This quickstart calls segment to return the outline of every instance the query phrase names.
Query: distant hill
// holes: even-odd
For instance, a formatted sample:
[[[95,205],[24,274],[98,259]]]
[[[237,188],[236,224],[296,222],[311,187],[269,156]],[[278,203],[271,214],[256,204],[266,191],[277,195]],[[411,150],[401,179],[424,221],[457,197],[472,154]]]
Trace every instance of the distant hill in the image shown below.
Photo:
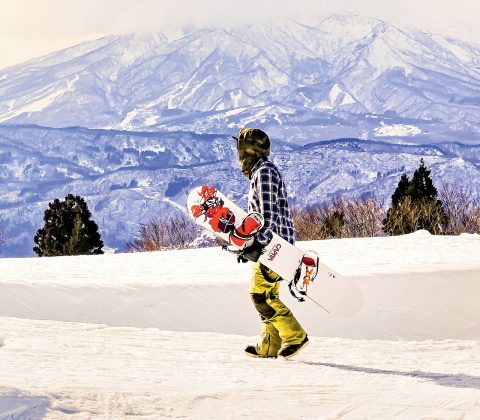
[[[229,135],[199,135],[186,132],[135,132],[78,128],[54,129],[35,126],[0,126],[0,226],[6,226],[9,238],[3,255],[32,255],[34,233],[42,224],[43,213],[49,201],[74,193],[85,197],[107,246],[123,249],[125,244],[138,232],[139,224],[147,222],[154,217],[163,217],[175,211],[184,211],[187,194],[192,187],[205,183],[216,185],[244,206],[249,184],[240,172],[234,142]],[[273,138],[272,158],[284,174],[291,203],[302,206],[325,201],[331,196],[340,194],[348,197],[373,196],[387,204],[403,171],[411,174],[423,158],[430,169],[437,185],[445,181],[454,182],[480,189],[480,146],[466,146],[459,143],[444,143],[429,145],[405,145],[386,142],[345,139],[314,142],[303,146],[286,143]]]

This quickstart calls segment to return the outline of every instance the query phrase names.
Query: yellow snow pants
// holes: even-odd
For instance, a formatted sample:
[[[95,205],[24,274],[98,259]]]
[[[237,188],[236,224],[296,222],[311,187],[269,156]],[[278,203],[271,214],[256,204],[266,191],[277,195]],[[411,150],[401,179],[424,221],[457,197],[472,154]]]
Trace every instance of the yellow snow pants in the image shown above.
[[[260,340],[257,346],[257,350],[262,357],[276,357],[278,352],[282,346],[285,347],[294,344],[298,344],[302,342],[306,335],[305,331],[287,307],[279,300],[280,276],[258,262],[254,264],[250,287],[250,295],[254,305],[259,314],[262,321]]]

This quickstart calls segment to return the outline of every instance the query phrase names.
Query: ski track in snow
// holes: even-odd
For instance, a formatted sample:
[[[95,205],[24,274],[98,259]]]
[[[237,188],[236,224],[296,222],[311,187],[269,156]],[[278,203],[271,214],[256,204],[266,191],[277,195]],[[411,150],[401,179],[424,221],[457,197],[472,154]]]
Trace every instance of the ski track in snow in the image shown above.
[[[408,341],[353,340],[332,338],[312,338],[312,342],[294,361],[249,359],[242,354],[242,348],[255,338],[249,337],[207,333],[166,332],[153,329],[107,327],[102,325],[25,320],[3,317],[0,321],[6,344],[0,351],[1,380],[0,385],[0,418],[44,418],[48,419],[79,418],[220,418],[319,418],[338,419],[375,418],[457,418],[474,419],[480,417],[480,340]]]

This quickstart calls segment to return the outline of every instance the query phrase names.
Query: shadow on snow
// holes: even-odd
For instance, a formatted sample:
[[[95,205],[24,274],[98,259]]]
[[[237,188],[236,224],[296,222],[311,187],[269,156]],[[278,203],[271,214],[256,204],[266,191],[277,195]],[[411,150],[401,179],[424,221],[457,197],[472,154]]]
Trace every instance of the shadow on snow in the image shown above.
[[[7,393],[0,394],[0,419],[13,419],[26,418],[34,420],[39,419],[43,419],[47,411],[50,407],[51,403],[48,397],[30,395],[18,390],[9,389]]]
[[[39,420],[44,418],[48,410],[52,410],[69,415],[78,412],[74,409],[60,406],[52,407],[52,402],[50,398],[46,396],[39,396],[28,394],[20,390],[10,388],[4,393],[0,393],[0,419],[20,419]]]
[[[467,388],[480,389],[480,377],[463,374],[449,374],[425,372],[420,371],[406,372],[373,368],[361,367],[337,364],[329,363],[310,362],[304,361],[303,363],[309,365],[330,367],[347,371],[371,374],[377,374],[392,375],[425,379],[436,382],[438,385],[459,388]]]

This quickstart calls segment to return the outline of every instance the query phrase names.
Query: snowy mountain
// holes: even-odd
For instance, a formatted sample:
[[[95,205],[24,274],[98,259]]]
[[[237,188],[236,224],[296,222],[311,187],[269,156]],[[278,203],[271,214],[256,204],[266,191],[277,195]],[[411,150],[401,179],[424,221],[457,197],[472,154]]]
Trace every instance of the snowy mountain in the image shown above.
[[[338,13],[310,27],[294,21],[279,23],[193,31],[178,39],[170,40],[161,34],[112,36],[89,42],[11,67],[0,70],[0,123],[31,123],[55,127],[76,126],[130,130],[177,130],[205,133],[225,133],[242,126],[260,125],[278,138],[306,143],[312,138],[323,139],[346,137],[374,138],[392,135],[392,130],[384,130],[385,125],[396,128],[393,135],[419,142],[432,142],[442,140],[478,141],[480,130],[480,46],[446,36],[434,35],[418,30],[398,27],[376,19]],[[398,126],[408,127],[399,132]]]
[[[183,417],[189,419],[264,418],[287,419],[383,419],[454,418],[477,419],[480,415],[480,318],[478,307],[480,268],[480,239],[479,235],[433,236],[423,231],[398,237],[332,240],[308,242],[308,247],[317,251],[324,262],[335,268],[363,292],[363,309],[346,318],[327,314],[311,302],[295,302],[282,282],[281,297],[309,333],[310,345],[290,361],[249,359],[242,353],[245,346],[256,342],[261,323],[248,295],[249,264],[237,264],[234,257],[219,248],[95,256],[0,259],[0,415],[1,419],[128,418],[142,419]],[[323,295],[322,304],[327,305],[333,296]],[[322,285],[318,277],[310,288]]]
[[[187,190],[203,182],[219,185],[223,191],[245,206],[247,184],[238,168],[235,150],[230,137],[242,126],[258,126],[266,130],[274,142],[273,157],[284,173],[293,205],[320,203],[332,195],[375,196],[387,204],[401,173],[414,171],[423,156],[437,183],[456,182],[478,189],[480,149],[480,47],[476,44],[411,29],[394,26],[380,20],[340,13],[310,26],[294,22],[190,31],[180,38],[171,40],[161,34],[112,36],[88,42],[0,71],[0,228],[6,228],[9,239],[2,255],[31,255],[33,233],[40,227],[47,203],[70,193],[85,196],[107,245],[122,250],[140,226],[154,217],[184,210]]]
[[[234,142],[228,135],[201,135],[184,132],[132,132],[78,128],[52,129],[33,126],[0,126],[0,175],[3,181],[0,185],[0,226],[7,229],[8,240],[2,255],[11,256],[32,255],[33,237],[37,229],[42,226],[43,214],[49,202],[72,193],[85,197],[107,246],[122,250],[138,231],[140,223],[146,223],[154,217],[164,217],[178,211],[184,212],[188,192],[194,187],[205,183],[216,185],[245,208],[248,183],[241,173]],[[441,143],[433,145],[406,145],[386,142],[351,139],[320,141],[301,146],[273,139],[272,158],[283,172],[292,205],[302,206],[325,201],[332,196],[340,194],[349,197],[374,196],[387,205],[403,171],[412,174],[423,157],[431,171],[436,185],[455,182],[480,190],[480,146],[468,146],[457,143]]]

